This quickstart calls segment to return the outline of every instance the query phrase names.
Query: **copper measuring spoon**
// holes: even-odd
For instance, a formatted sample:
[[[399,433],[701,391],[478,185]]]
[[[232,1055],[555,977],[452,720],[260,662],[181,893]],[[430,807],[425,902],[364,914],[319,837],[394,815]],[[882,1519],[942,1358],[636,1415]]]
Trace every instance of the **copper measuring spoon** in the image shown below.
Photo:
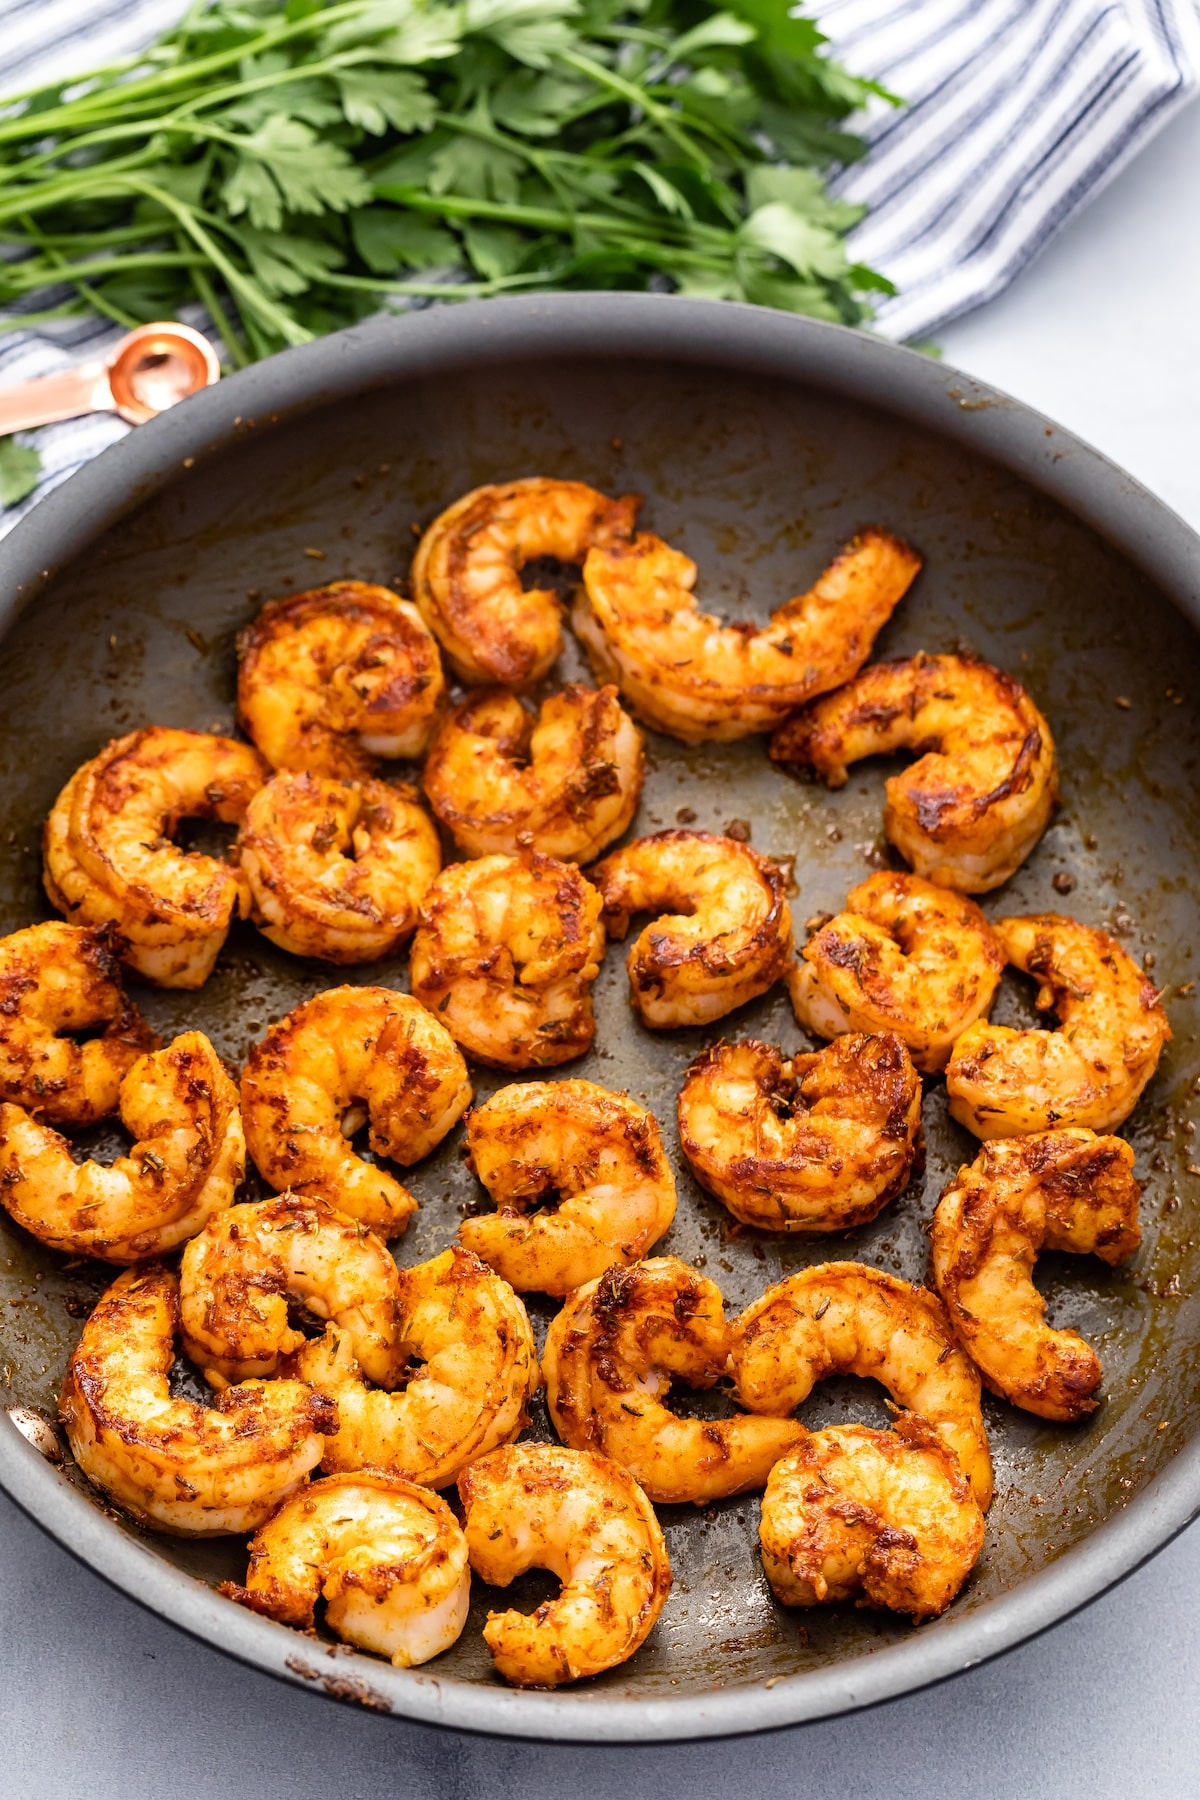
[[[131,424],[141,424],[220,378],[220,363],[209,341],[198,331],[174,321],[141,325],[122,338],[106,358],[0,390],[0,436],[93,412],[114,412]]]

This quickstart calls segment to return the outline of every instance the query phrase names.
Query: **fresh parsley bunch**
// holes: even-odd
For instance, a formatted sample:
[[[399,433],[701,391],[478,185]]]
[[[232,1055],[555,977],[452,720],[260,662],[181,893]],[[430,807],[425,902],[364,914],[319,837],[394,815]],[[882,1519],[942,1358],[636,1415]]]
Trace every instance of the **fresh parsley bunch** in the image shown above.
[[[349,323],[395,298],[456,298],[547,287],[672,288],[687,294],[745,299],[854,325],[870,315],[866,296],[890,284],[848,257],[843,240],[861,210],[827,197],[822,170],[862,153],[841,122],[880,88],[849,75],[821,52],[822,34],[778,0],[589,0],[198,0],[180,24],[139,57],[0,103],[0,301],[11,327],[92,309],[128,326],[203,302],[237,365]]]

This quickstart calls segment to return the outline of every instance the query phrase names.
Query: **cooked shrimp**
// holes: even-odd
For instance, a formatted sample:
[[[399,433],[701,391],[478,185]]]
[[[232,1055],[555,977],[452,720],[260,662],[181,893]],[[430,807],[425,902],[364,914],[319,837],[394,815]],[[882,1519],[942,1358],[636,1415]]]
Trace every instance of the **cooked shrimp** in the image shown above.
[[[428,1661],[457,1642],[467,1619],[471,1586],[466,1539],[449,1507],[428,1489],[381,1471],[329,1477],[306,1488],[284,1503],[252,1539],[246,1585],[223,1583],[219,1591],[255,1611],[301,1629],[312,1630],[316,1602],[325,1600],[325,1623],[340,1638],[406,1669]]]
[[[1127,1118],[1157,1068],[1162,1049],[1172,1035],[1157,990],[1119,943],[1110,934],[1060,914],[1015,916],[995,921],[995,932],[1008,962],[1038,979],[1037,1008],[1058,1013],[1059,1030],[1019,1030],[979,1021],[956,1041],[946,1075],[951,1115],[979,1137],[989,1139],[1047,1130],[1058,1124],[1089,1127],[1100,1132],[1112,1130]]]
[[[810,1435],[772,1469],[762,1503],[760,1538],[765,1573],[779,1602],[796,1606],[844,1602],[862,1595],[864,1603],[909,1614],[917,1621],[940,1615],[954,1598],[980,1554],[985,1535],[984,1515],[953,1453],[925,1419],[901,1413],[892,1431],[879,1431],[856,1425],[829,1428]]]
[[[528,850],[515,857],[496,855],[446,868],[426,895],[411,955],[412,993],[437,1016],[464,1050],[476,1061],[511,1070],[557,1065],[582,1055],[591,1045],[595,1030],[591,986],[599,971],[605,945],[601,895],[573,867]]]
[[[601,1451],[627,1469],[654,1503],[707,1502],[763,1486],[772,1465],[801,1439],[804,1428],[791,1420],[741,1414],[716,1420],[677,1417],[665,1403],[674,1377],[694,1388],[711,1388],[726,1371],[731,1338],[717,1284],[674,1257],[657,1257],[628,1268],[616,1267],[574,1292],[549,1327],[543,1359],[548,1402],[558,1436],[572,1448]]]
[[[649,912],[654,918],[633,943],[627,958],[632,1003],[644,1024],[655,1029],[708,1024],[768,990],[785,971],[792,947],[792,928],[782,871],[742,842],[702,832],[669,829],[632,842],[591,869],[588,874],[603,896],[605,921],[610,937],[625,939],[633,914]]]
[[[467,682],[529,687],[545,674],[560,654],[562,605],[554,592],[539,588],[523,589],[519,573],[527,562],[546,557],[580,565],[591,548],[629,539],[641,501],[632,495],[613,500],[580,482],[533,477],[474,489],[434,519],[419,543],[411,571],[413,596],[427,625],[434,632],[454,670]]]
[[[899,1406],[928,1420],[955,1454],[980,1505],[986,1509],[992,1494],[991,1460],[980,1408],[980,1380],[974,1366],[956,1342],[940,1299],[927,1289],[855,1262],[833,1262],[809,1267],[778,1282],[740,1316],[732,1327],[731,1367],[742,1402],[753,1411],[785,1416],[803,1402],[817,1381],[835,1373],[879,1380]]]
[[[571,619],[599,676],[616,682],[636,713],[648,723],[686,742],[736,739],[771,729],[810,697],[840,685],[862,666],[878,633],[908,589],[921,566],[921,557],[899,540],[873,527],[852,540],[808,592],[781,603],[766,626],[727,625],[699,610],[693,591],[698,569],[689,558],[651,534],[593,549],[584,565],[584,588]]]
[[[636,810],[644,776],[643,737],[621,706],[614,686],[594,691],[574,683],[544,701],[535,719],[515,695],[494,689],[471,697],[451,712],[433,742],[423,775],[425,790],[439,819],[465,853],[472,856],[514,851],[527,845],[565,860],[583,862],[595,856],[627,828]]]
[[[130,1152],[109,1166],[92,1160],[77,1163],[65,1138],[18,1106],[0,1103],[0,1203],[18,1223],[55,1249],[121,1264],[163,1255],[195,1235],[213,1214],[231,1206],[245,1170],[245,1143],[236,1089],[208,1040],[199,1032],[185,1032],[166,1047],[142,1056],[124,1075],[119,1090],[119,1118],[135,1141]]]
[[[689,1069],[677,1103],[681,1147],[698,1180],[742,1222],[769,1230],[824,1231],[848,1229],[873,1219],[906,1185],[920,1149],[921,1082],[902,1043],[891,1033],[876,1036],[846,1035],[817,1053],[785,1058],[778,1048],[755,1040],[709,1048]]]
[[[467,1117],[467,1140],[473,1169],[497,1205],[496,1213],[467,1219],[459,1228],[459,1238],[519,1291],[537,1290],[560,1297],[619,1263],[626,1266],[640,1259],[668,1229],[675,1214],[675,1182],[654,1117],[627,1097],[582,1080],[534,1082],[505,1087]]]
[[[870,666],[842,688],[811,705],[776,733],[769,752],[774,760],[811,767],[831,788],[846,784],[847,765],[865,757],[908,749],[917,754],[917,762],[886,782],[885,833],[915,871],[941,885],[969,893],[988,892],[1013,876],[1044,832],[1056,804],[1058,788],[1056,753],[1049,726],[1023,686],[1006,673],[969,656],[923,654]]]
[[[109,926],[85,929],[56,921],[28,927],[0,940],[0,1097],[58,1123],[87,1126],[115,1112],[122,1078],[141,1055],[154,1048],[158,1040],[122,989],[117,954],[121,941]],[[104,1032],[80,1044],[68,1035],[102,1025]]]
[[[471,1567],[491,1586],[504,1586],[533,1567],[549,1569],[562,1583],[561,1593],[528,1616],[517,1611],[490,1612],[483,1633],[500,1675],[517,1686],[552,1688],[602,1672],[629,1659],[650,1633],[670,1591],[672,1577],[665,1543],[651,1504],[628,1472],[602,1455],[544,1444],[527,1444],[500,1450],[469,1468],[459,1481]]]
[[[323,1338],[306,1343],[293,1361],[296,1373],[337,1402],[340,1430],[326,1445],[325,1468],[344,1471],[372,1467],[388,1469],[430,1488],[446,1487],[472,1460],[516,1438],[528,1421],[527,1404],[541,1383],[532,1330],[524,1307],[509,1285],[472,1254],[456,1244],[429,1261],[399,1272],[395,1334],[403,1368],[389,1386],[408,1378],[401,1392],[366,1387],[355,1353],[355,1336],[330,1325]]]
[[[1045,1320],[1045,1302],[1031,1279],[1035,1259],[1042,1249],[1097,1255],[1112,1266],[1126,1260],[1140,1244],[1139,1185],[1133,1175],[1134,1150],[1125,1141],[1080,1129],[1065,1129],[984,1144],[972,1166],[962,1168],[940,1200],[931,1225],[931,1265],[934,1281],[958,1338],[981,1371],[986,1387],[1039,1417],[1070,1422],[1095,1410],[1102,1373],[1099,1357],[1078,1333],[1050,1329]]]
[[[316,995],[279,1021],[252,1051],[242,1074],[242,1108],[250,1157],[270,1186],[318,1198],[389,1236],[401,1232],[418,1203],[393,1175],[357,1156],[348,1139],[366,1122],[372,1153],[409,1167],[440,1143],[469,1104],[472,1092],[464,1060],[446,1029],[410,996],[383,987],[345,986]]]
[[[786,978],[798,1023],[817,1036],[832,1038],[850,1031],[893,1032],[905,1042],[916,1067],[924,1073],[941,1073],[957,1037],[989,1009],[1004,968],[1004,953],[980,908],[966,896],[907,873],[879,872],[868,877],[848,894],[844,910],[816,930]]]
[[[166,727],[149,727],[113,741],[73,775],[52,807],[44,832],[44,880],[51,902],[77,925],[114,925],[124,941],[121,958],[148,981],[167,988],[198,988],[207,980],[235,916],[247,917],[251,897],[244,877],[234,865],[197,852],[183,852],[171,837],[184,818],[208,818],[239,825],[268,772],[253,748],[226,738]]]
[[[253,916],[267,937],[286,951],[338,964],[368,962],[394,953],[415,928],[419,906],[442,863],[437,831],[412,788],[375,781],[346,781],[305,773],[279,772],[251,801],[237,846],[253,898]]]
[[[288,1325],[288,1299],[299,1301],[317,1318],[330,1321],[371,1380],[389,1387],[399,1380],[406,1361],[397,1326],[400,1286],[397,1267],[382,1240],[321,1200],[286,1193],[261,1202],[238,1205],[214,1217],[187,1245],[182,1256],[180,1302],[184,1348],[212,1386],[278,1374],[281,1360],[305,1344],[304,1334]]]
[[[178,1278],[159,1264],[125,1271],[100,1298],[69,1362],[60,1408],[73,1456],[88,1479],[145,1525],[175,1533],[199,1536],[252,1531],[303,1484],[322,1457],[324,1435],[338,1429],[332,1402],[297,1381],[252,1382],[222,1391],[213,1409],[172,1395],[168,1386],[179,1322]]]
[[[270,601],[238,638],[238,706],[240,722],[273,768],[351,779],[369,776],[377,758],[417,757],[425,750],[446,691],[438,647],[415,607],[385,587],[344,580],[307,592]]]

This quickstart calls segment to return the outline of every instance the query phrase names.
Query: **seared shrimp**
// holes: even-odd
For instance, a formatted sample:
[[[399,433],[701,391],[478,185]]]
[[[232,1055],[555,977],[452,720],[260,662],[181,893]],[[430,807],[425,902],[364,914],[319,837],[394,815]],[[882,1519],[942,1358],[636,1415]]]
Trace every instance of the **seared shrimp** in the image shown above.
[[[991,891],[1013,875],[1041,837],[1056,805],[1058,786],[1056,754],[1049,726],[1023,686],[1008,674],[969,656],[923,654],[866,668],[846,686],[811,705],[775,733],[770,750],[773,760],[810,767],[832,788],[846,784],[847,765],[865,757],[907,749],[917,754],[918,761],[886,782],[885,833],[915,871],[941,885],[969,893]]]
[[[699,610],[693,591],[698,569],[689,558],[651,534],[592,550],[584,565],[584,588],[571,619],[599,675],[616,682],[636,713],[648,723],[686,742],[736,739],[771,729],[810,697],[846,682],[862,666],[876,636],[919,572],[922,559],[902,541],[871,528],[852,540],[808,592],[781,603],[766,626],[728,625]]]
[[[753,1411],[786,1416],[806,1399],[816,1381],[837,1373],[879,1380],[899,1406],[918,1414],[935,1428],[957,1458],[981,1507],[986,1509],[993,1493],[991,1460],[980,1408],[980,1379],[971,1361],[957,1344],[940,1299],[929,1290],[856,1262],[833,1262],[807,1268],[776,1283],[734,1323],[731,1367],[742,1402]]]
[[[847,1035],[819,1052],[785,1058],[778,1048],[755,1040],[709,1048],[689,1069],[677,1103],[681,1147],[698,1180],[742,1222],[769,1230],[824,1231],[848,1229],[871,1220],[906,1186],[920,1147],[921,1082],[902,1043],[891,1033],[877,1036]]]
[[[252,1051],[242,1074],[242,1105],[249,1153],[260,1173],[274,1187],[324,1199],[339,1210],[391,1236],[402,1231],[417,1203],[408,1190],[385,1169],[367,1163],[355,1153],[347,1139],[367,1122],[372,1153],[409,1167],[440,1143],[469,1104],[472,1092],[464,1061],[448,1031],[416,1000],[387,988],[344,986],[315,996],[278,1022]]]
[[[251,894],[239,868],[210,856],[181,850],[171,838],[181,820],[197,816],[239,825],[268,772],[253,748],[227,738],[166,727],[149,727],[113,741],[74,774],[54,803],[44,831],[44,880],[51,902],[76,925],[114,925],[124,939],[121,958],[148,981],[167,988],[199,988],[207,979],[235,916],[247,917]]]
[[[312,1630],[316,1603],[325,1600],[325,1623],[340,1638],[406,1669],[427,1662],[455,1643],[465,1626],[470,1600],[470,1575],[466,1539],[449,1507],[428,1489],[384,1472],[365,1471],[326,1478],[288,1499],[252,1539],[246,1585],[223,1583],[219,1591],[253,1610],[304,1630]]]
[[[984,1515],[955,1457],[934,1428],[914,1414],[900,1414],[893,1430],[879,1431],[853,1424],[805,1435],[804,1441],[772,1469],[762,1503],[760,1539],[764,1569],[777,1599],[785,1605],[805,1606],[854,1600],[908,1614],[918,1621],[940,1615],[954,1598],[980,1554],[985,1535]]]
[[[731,1337],[717,1285],[675,1257],[657,1257],[628,1268],[616,1267],[573,1293],[550,1326],[542,1359],[550,1411],[560,1438],[574,1448],[601,1451],[629,1470],[652,1502],[663,1504],[707,1502],[763,1486],[772,1465],[801,1439],[804,1430],[796,1421],[743,1414],[717,1420],[685,1419],[673,1414],[666,1402],[673,1377],[695,1388],[711,1388],[726,1371]]]
[[[280,772],[251,801],[237,846],[253,898],[253,916],[267,937],[286,951],[342,965],[371,961],[394,953],[415,928],[419,906],[442,863],[437,831],[412,788],[375,781],[344,781],[312,774]]]
[[[783,875],[776,865],[736,840],[701,832],[668,830],[631,842],[588,872],[603,896],[605,921],[610,936],[624,940],[633,914],[649,912],[654,918],[635,941],[627,958],[632,1003],[645,1025],[656,1029],[708,1024],[768,990],[785,971],[792,947],[792,931]]]
[[[641,500],[631,495],[613,500],[580,482],[535,477],[476,488],[435,518],[419,542],[411,572],[413,597],[455,671],[467,682],[529,687],[545,674],[560,654],[562,605],[554,591],[522,587],[520,572],[526,563],[543,557],[580,565],[592,547],[625,541],[631,535]]]
[[[957,1040],[946,1074],[951,1115],[981,1138],[992,1139],[1051,1129],[1056,1124],[1085,1126],[1100,1132],[1112,1130],[1127,1118],[1153,1074],[1171,1032],[1157,990],[1119,943],[1106,932],[1058,914],[1042,914],[996,920],[995,932],[1008,962],[1038,979],[1037,1008],[1058,1013],[1059,1030],[1019,1030],[979,1021]]]
[[[325,1469],[339,1471],[372,1467],[388,1469],[433,1489],[449,1485],[470,1461],[516,1438],[528,1421],[527,1404],[541,1383],[532,1331],[523,1305],[509,1285],[472,1254],[456,1244],[429,1261],[399,1272],[394,1333],[402,1368],[388,1384],[401,1392],[366,1387],[355,1353],[356,1336],[330,1325],[323,1338],[306,1343],[293,1361],[296,1373],[337,1402],[340,1429],[326,1447]]]
[[[615,1265],[637,1262],[668,1229],[675,1214],[675,1183],[654,1116],[625,1096],[579,1079],[554,1083],[531,1082],[502,1089],[467,1117],[467,1140],[473,1169],[497,1205],[496,1213],[467,1219],[459,1228],[459,1238],[519,1291],[535,1290],[561,1297]]]
[[[156,1046],[158,1040],[122,989],[117,951],[121,942],[111,927],[85,928],[54,921],[29,927],[0,940],[0,1097],[59,1124],[90,1125],[116,1110],[121,1080],[139,1057]],[[69,1035],[102,1025],[104,1032],[80,1044]]]
[[[627,828],[636,809],[644,777],[643,737],[621,706],[614,686],[594,691],[574,683],[544,701],[535,719],[515,695],[494,689],[468,698],[447,717],[433,742],[423,773],[424,788],[439,819],[466,855],[514,851],[527,845],[565,860],[583,862],[595,856]]]
[[[552,1688],[602,1672],[627,1660],[647,1638],[669,1594],[672,1579],[666,1546],[652,1506],[631,1475],[608,1457],[558,1446],[533,1444],[508,1447],[472,1465],[459,1480],[470,1564],[488,1585],[503,1586],[533,1567],[549,1569],[562,1583],[561,1593],[528,1616],[516,1611],[490,1612],[483,1633],[500,1675],[517,1686]]]
[[[230,1207],[245,1170],[245,1143],[236,1089],[208,1040],[200,1032],[187,1032],[165,1047],[143,1056],[124,1074],[119,1091],[119,1118],[135,1141],[130,1152],[110,1166],[91,1160],[77,1163],[65,1138],[18,1106],[0,1103],[0,1202],[16,1221],[52,1248],[121,1264],[165,1254],[197,1233],[214,1213]]]
[[[981,1371],[987,1388],[1039,1417],[1070,1422],[1095,1410],[1102,1373],[1100,1360],[1089,1344],[1074,1331],[1050,1329],[1045,1320],[1045,1302],[1031,1279],[1035,1259],[1042,1249],[1097,1255],[1112,1266],[1123,1262],[1139,1246],[1139,1185],[1133,1175],[1132,1146],[1114,1137],[1098,1137],[1087,1129],[1064,1129],[985,1144],[973,1164],[962,1168],[940,1200],[930,1228],[932,1276],[958,1338]]]
[[[238,709],[241,724],[273,768],[358,779],[371,774],[376,758],[417,757],[425,750],[446,690],[438,647],[414,606],[386,588],[351,580],[269,602],[239,637]]]
[[[59,1407],[74,1458],[88,1479],[145,1525],[175,1533],[199,1536],[252,1531],[302,1485],[321,1459],[325,1435],[338,1429],[332,1402],[297,1381],[252,1382],[222,1391],[213,1409],[172,1395],[168,1386],[179,1322],[177,1277],[159,1264],[125,1271],[101,1297],[70,1360]]]
[[[517,857],[496,855],[446,868],[427,893],[411,954],[411,989],[475,1061],[510,1070],[557,1065],[584,1054],[596,1032],[590,987],[599,971],[605,945],[601,895],[573,867],[528,850]]]
[[[288,1324],[288,1298],[301,1302],[317,1318],[330,1321],[371,1380],[387,1387],[398,1382],[407,1360],[397,1330],[401,1279],[383,1240],[321,1200],[286,1193],[261,1202],[236,1206],[211,1219],[203,1231],[188,1243],[182,1256],[180,1302],[184,1348],[214,1388],[253,1378],[277,1375],[282,1359],[305,1344],[305,1335]]]
[[[941,1073],[958,1036],[989,1010],[1003,970],[1005,956],[981,909],[965,896],[908,873],[878,872],[850,891],[843,911],[817,929],[786,978],[798,1023],[815,1035],[832,1039],[848,1031],[893,1032],[905,1042],[916,1067],[924,1073]]]

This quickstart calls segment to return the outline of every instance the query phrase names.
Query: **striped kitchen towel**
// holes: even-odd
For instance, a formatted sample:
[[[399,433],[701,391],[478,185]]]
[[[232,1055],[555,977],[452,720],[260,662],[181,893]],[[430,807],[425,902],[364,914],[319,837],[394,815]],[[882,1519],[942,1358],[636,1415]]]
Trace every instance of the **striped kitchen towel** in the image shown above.
[[[856,256],[887,273],[900,292],[877,309],[876,330],[900,342],[920,339],[999,293],[1081,207],[1101,190],[1200,87],[1200,3],[1196,0],[859,0],[822,0],[817,15],[839,58],[858,74],[872,77],[909,102],[903,110],[879,108],[866,126],[869,155],[835,184],[840,194],[872,209],[851,240]]]
[[[907,102],[900,110],[878,103],[864,122],[869,154],[834,183],[838,193],[871,209],[851,239],[855,255],[887,273],[900,291],[879,306],[874,329],[899,342],[926,339],[949,320],[997,294],[1200,87],[1200,0],[808,0],[837,56],[858,74],[874,78]],[[120,58],[143,46],[183,12],[182,0],[0,0],[0,95]],[[0,383],[8,385],[101,353],[121,334],[105,323],[71,319],[43,329],[0,333]],[[43,494],[129,428],[114,419],[98,416],[46,428],[38,436],[46,476],[34,496],[0,514],[0,536]]]

